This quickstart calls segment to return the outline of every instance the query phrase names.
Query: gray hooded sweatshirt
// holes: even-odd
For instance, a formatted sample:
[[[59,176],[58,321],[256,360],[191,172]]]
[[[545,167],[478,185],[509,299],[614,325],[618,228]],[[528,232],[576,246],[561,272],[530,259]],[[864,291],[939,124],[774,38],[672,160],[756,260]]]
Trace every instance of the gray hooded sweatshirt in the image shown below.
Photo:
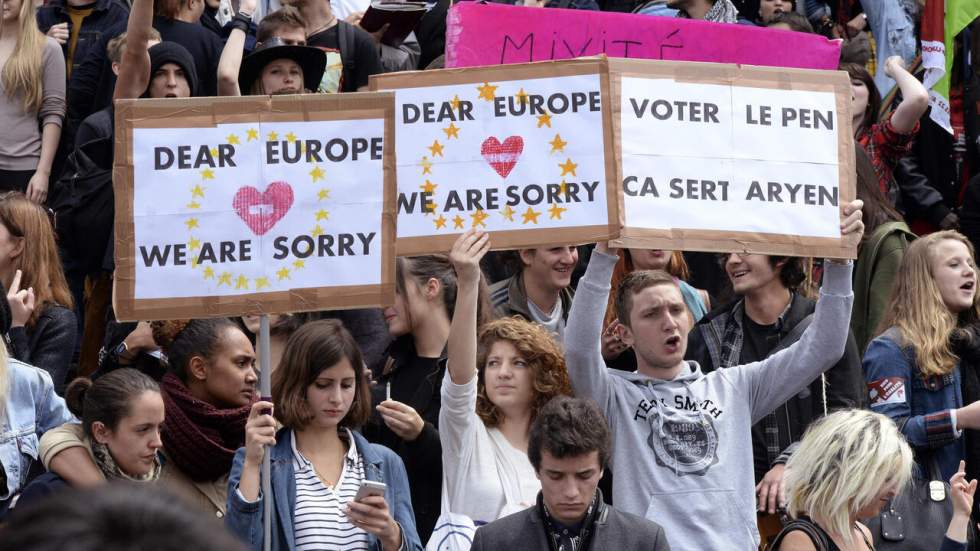
[[[597,252],[592,255],[585,275],[579,284],[567,324],[565,342],[567,367],[576,396],[594,399],[607,414],[613,435],[612,469],[614,476],[613,499],[617,508],[663,525],[672,551],[750,551],[758,549],[759,539],[756,522],[751,426],[807,386],[842,357],[848,333],[852,301],[850,265],[826,263],[824,280],[813,321],[798,342],[762,361],[704,374],[696,362],[687,362],[686,368],[672,381],[607,369],[601,356],[600,339],[615,257]]]

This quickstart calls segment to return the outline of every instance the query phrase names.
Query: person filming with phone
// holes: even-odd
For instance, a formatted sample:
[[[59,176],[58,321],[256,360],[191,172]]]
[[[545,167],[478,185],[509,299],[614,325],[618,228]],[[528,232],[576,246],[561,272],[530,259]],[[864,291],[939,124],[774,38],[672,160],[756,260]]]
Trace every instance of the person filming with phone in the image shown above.
[[[337,320],[323,320],[305,324],[289,338],[278,369],[273,373],[272,402],[260,400],[253,405],[246,427],[246,445],[237,451],[229,480],[229,492],[226,525],[255,551],[263,549],[263,502],[261,492],[260,468],[267,446],[271,455],[271,486],[275,505],[271,547],[273,551],[324,549],[387,551],[422,551],[422,547],[417,534],[405,468],[400,458],[387,447],[369,443],[356,429],[370,417],[371,398],[361,352],[350,333]],[[276,432],[277,419],[283,427]]]

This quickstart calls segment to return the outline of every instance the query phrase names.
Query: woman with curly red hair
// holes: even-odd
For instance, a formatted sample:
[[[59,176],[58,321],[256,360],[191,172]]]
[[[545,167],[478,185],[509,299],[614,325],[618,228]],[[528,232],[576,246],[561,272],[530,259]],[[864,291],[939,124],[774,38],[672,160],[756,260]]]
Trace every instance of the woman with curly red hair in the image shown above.
[[[443,379],[440,423],[444,476],[443,495],[444,511],[468,516],[477,524],[487,523],[532,505],[540,488],[540,483],[527,456],[528,429],[538,410],[554,396],[572,394],[562,352],[549,332],[541,326],[516,318],[505,318],[488,323],[477,332],[477,309],[480,274],[479,261],[490,248],[489,236],[481,232],[470,231],[460,236],[449,255],[457,273],[458,289],[448,344],[448,377]]]

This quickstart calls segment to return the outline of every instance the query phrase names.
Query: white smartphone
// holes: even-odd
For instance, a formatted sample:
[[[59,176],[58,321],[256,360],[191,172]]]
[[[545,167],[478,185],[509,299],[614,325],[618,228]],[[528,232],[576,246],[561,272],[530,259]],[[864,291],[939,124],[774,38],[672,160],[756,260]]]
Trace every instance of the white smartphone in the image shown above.
[[[364,480],[360,486],[355,497],[355,501],[361,502],[366,496],[384,496],[386,489],[386,484],[379,482],[367,480]]]

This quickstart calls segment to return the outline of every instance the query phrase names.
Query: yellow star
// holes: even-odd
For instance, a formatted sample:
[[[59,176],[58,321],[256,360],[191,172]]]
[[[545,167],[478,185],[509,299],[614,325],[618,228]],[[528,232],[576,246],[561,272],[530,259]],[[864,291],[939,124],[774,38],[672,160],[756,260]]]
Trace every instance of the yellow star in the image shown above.
[[[463,229],[464,227],[464,223],[465,221],[461,216],[457,215],[453,220],[455,229]]]
[[[226,142],[229,144],[236,145],[240,144],[239,137],[235,134],[231,134],[226,137]]]
[[[247,130],[247,141],[251,141],[259,139],[258,138],[258,133],[257,129],[251,128]]]
[[[212,157],[218,157],[219,155],[219,151],[217,147],[212,147],[210,150]]]
[[[432,164],[428,159],[428,157],[423,157],[421,163],[422,168],[423,170],[422,175],[431,174],[431,170]]]
[[[196,269],[198,265],[199,265],[198,260],[196,257],[192,257],[190,261],[190,266],[191,264],[192,269]]]
[[[470,215],[472,219],[472,228],[482,227],[486,227],[485,220],[490,216],[484,212],[480,209],[477,209],[474,213]]]
[[[449,126],[443,129],[447,137],[447,140],[456,137],[458,140],[458,136],[459,128],[455,127],[454,123],[451,122]]]
[[[424,192],[429,194],[434,193],[438,185],[433,183],[427,179],[424,185],[419,186]]]
[[[513,210],[510,205],[506,205],[501,213],[503,217],[509,221],[514,222],[513,215],[517,212]]]
[[[566,208],[560,207],[556,204],[552,204],[551,208],[549,210],[551,220],[552,219],[556,219],[560,220],[562,213],[568,210]]]
[[[325,171],[318,166],[314,166],[314,167],[309,173],[312,179],[313,184],[319,180],[324,180]]]
[[[204,269],[203,275],[205,279],[210,279],[214,278],[215,273],[212,267],[209,266]]]
[[[451,107],[455,110],[458,110],[460,105],[460,99],[458,95],[455,95],[453,99],[450,102]]]
[[[545,125],[549,128],[551,128],[551,117],[547,112],[538,116],[537,127],[538,129]]]
[[[311,236],[316,237],[317,237],[321,235],[325,233],[319,224],[317,224],[311,231]]]
[[[231,281],[232,274],[228,272],[223,272],[219,277],[218,281],[218,285],[227,284],[225,285],[231,286],[232,282]]]
[[[204,198],[204,192],[205,188],[198,184],[191,190],[192,194],[192,198],[195,197],[199,197]]]
[[[201,176],[203,180],[209,180],[214,179],[214,172],[213,170],[209,168],[210,169],[205,169],[201,171]]]
[[[519,104],[524,105],[528,100],[529,95],[525,92],[523,88],[521,88],[517,94],[515,96],[518,100]]]
[[[267,141],[278,141],[278,134],[273,131],[269,133],[267,137]]]
[[[201,242],[197,238],[191,237],[188,243],[188,248],[191,250],[195,250],[200,249],[201,245]]]
[[[427,215],[435,213],[438,207],[438,204],[434,202],[429,202],[423,206],[424,214]]]
[[[300,259],[298,259],[292,263],[295,269],[301,269],[305,268],[305,261]]]
[[[559,186],[559,192],[567,197],[568,188],[567,184],[563,179]]]
[[[434,158],[435,156],[443,157],[443,147],[436,139],[432,145],[428,147]]]
[[[551,152],[552,154],[558,152],[564,152],[564,149],[567,143],[561,139],[560,134],[556,134],[555,138],[551,142],[547,142],[552,146]]]
[[[194,228],[199,228],[199,222],[197,218],[191,218],[186,221],[185,222],[185,226],[186,224],[188,230],[190,230]]]
[[[330,194],[330,190],[326,188],[321,188],[318,192],[318,201],[321,201],[329,198]]]
[[[289,132],[286,136],[286,139],[288,143],[293,143],[296,141],[297,137],[293,132]]]
[[[280,281],[284,279],[290,279],[290,272],[288,268],[284,267],[277,271],[277,276]]]
[[[440,215],[438,218],[434,219],[434,224],[435,222],[436,229],[441,229],[445,227],[447,221],[444,216]]]
[[[316,216],[316,221],[327,220],[329,219],[329,214],[326,210],[322,209],[321,209],[317,211]]]
[[[561,176],[565,176],[567,174],[571,174],[572,177],[576,176],[576,171],[578,164],[574,163],[568,158],[565,163],[559,164],[559,166],[562,170]]]
[[[200,209],[201,205],[197,202],[196,201],[192,201],[186,205],[186,208],[191,209]]]
[[[256,290],[260,290],[267,287],[270,287],[270,284],[268,278],[263,276],[263,277],[256,278],[255,282]]]
[[[236,289],[248,289],[248,279],[244,275],[240,275],[237,279],[236,284]]]
[[[528,210],[523,214],[523,224],[527,224],[529,222],[533,222],[534,224],[538,224],[538,216],[542,213],[532,210],[534,209],[528,206]]]
[[[486,81],[482,86],[478,87],[479,95],[480,99],[484,99],[488,101],[494,101],[495,97],[495,90],[499,87],[491,85]]]

